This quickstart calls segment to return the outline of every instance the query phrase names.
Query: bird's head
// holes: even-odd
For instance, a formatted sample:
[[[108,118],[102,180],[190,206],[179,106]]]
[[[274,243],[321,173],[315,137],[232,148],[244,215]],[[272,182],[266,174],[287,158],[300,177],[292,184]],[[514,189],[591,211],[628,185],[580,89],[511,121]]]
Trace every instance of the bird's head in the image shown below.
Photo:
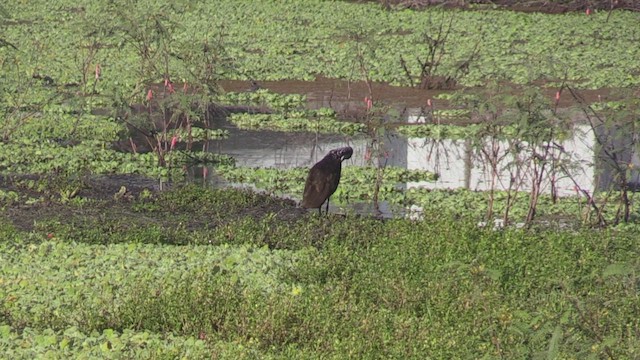
[[[338,148],[331,151],[334,155],[337,158],[341,161],[343,161],[350,158],[353,154],[353,150],[351,147],[347,146],[347,147]]]

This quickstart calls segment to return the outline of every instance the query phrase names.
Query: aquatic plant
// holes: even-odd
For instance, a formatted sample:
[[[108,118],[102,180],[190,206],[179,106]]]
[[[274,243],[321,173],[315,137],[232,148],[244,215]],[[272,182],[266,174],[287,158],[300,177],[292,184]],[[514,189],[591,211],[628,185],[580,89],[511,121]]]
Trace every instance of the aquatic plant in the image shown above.
[[[256,211],[272,206],[274,199],[238,190],[209,190],[191,186],[143,199],[117,202],[118,207],[104,206],[104,200],[78,211],[77,205],[67,205],[47,214],[41,212],[34,230],[18,230],[4,212],[0,219],[0,349],[10,357],[99,357],[118,356],[142,358],[170,357],[209,358],[212,352],[228,358],[258,357],[378,357],[382,354],[399,358],[500,356],[515,358],[543,355],[551,357],[599,356],[631,359],[638,349],[637,316],[640,310],[637,298],[638,269],[637,229],[576,230],[550,229],[495,231],[478,227],[476,223],[434,210],[423,221],[347,216],[318,217],[284,205],[256,216]]]
[[[341,121],[337,120],[334,116],[322,116],[319,112],[309,111],[299,115],[293,114],[233,114],[229,116],[229,120],[241,128],[289,131],[297,131],[327,133],[341,133],[351,135],[364,131],[365,125],[360,123]]]
[[[245,183],[252,184],[270,193],[296,195],[301,196],[308,169],[304,168],[285,169],[265,168],[221,167],[216,168],[216,172],[230,182],[235,183]],[[332,197],[332,201],[339,203],[347,201],[371,200],[373,196],[375,185],[379,176],[378,171],[375,167],[359,167],[347,166],[342,169],[341,185]],[[382,179],[382,191],[381,200],[387,200],[390,196],[402,197],[402,189],[396,185],[412,181],[434,181],[438,175],[422,170],[410,170],[394,167],[385,167]]]
[[[429,54],[424,35],[436,38],[441,24],[452,18],[446,51],[433,75],[444,76],[453,73],[470,54],[476,54],[468,73],[459,75],[458,83],[464,86],[481,85],[489,78],[501,78],[521,84],[537,81],[558,82],[566,77],[581,87],[594,88],[638,85],[638,80],[632,75],[637,68],[632,27],[637,21],[637,13],[616,11],[614,16],[599,12],[586,16],[582,13],[570,13],[561,15],[499,11],[446,11],[434,8],[419,12],[407,11],[388,12],[376,4],[356,4],[344,2],[329,5],[321,3],[287,4],[268,2],[239,6],[233,1],[219,1],[214,4],[159,3],[152,8],[142,2],[132,6],[117,2],[110,5],[98,3],[78,8],[68,1],[59,0],[56,5],[38,0],[22,6],[10,6],[12,19],[21,19],[4,28],[4,40],[21,45],[22,54],[39,53],[38,58],[24,63],[31,69],[41,69],[59,84],[74,83],[81,79],[74,56],[89,33],[99,48],[93,62],[110,65],[102,68],[103,78],[97,89],[109,89],[115,83],[132,88],[141,79],[139,71],[157,68],[161,73],[145,74],[144,78],[163,82],[162,72],[169,66],[172,79],[192,81],[194,77],[205,81],[205,68],[213,78],[226,78],[267,80],[290,79],[313,80],[318,73],[331,78],[361,79],[360,71],[354,71],[353,61],[355,37],[349,36],[356,28],[367,38],[359,40],[372,44],[373,51],[364,53],[371,80],[401,84],[407,78],[399,57],[405,58],[405,67],[413,74],[421,74],[421,62],[426,65]],[[52,23],[57,25],[55,35],[50,32]],[[186,52],[197,47],[201,52]],[[84,33],[74,33],[74,29],[82,29]],[[114,14],[107,21],[104,14]]]

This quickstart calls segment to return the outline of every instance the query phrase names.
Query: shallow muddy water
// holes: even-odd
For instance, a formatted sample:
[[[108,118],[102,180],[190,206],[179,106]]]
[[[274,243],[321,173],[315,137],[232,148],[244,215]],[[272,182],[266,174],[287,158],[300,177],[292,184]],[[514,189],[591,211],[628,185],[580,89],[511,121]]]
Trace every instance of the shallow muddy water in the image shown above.
[[[366,156],[371,145],[371,139],[364,136],[355,137],[306,133],[242,130],[222,119],[215,126],[229,130],[230,135],[227,139],[210,141],[209,151],[234,156],[237,166],[247,167],[276,168],[310,167],[332,149],[348,145],[354,147],[354,156],[344,162],[343,166],[364,166],[368,163]],[[491,189],[491,170],[482,154],[481,147],[464,140],[435,140],[427,138],[409,138],[389,133],[384,139],[386,156],[378,160],[379,165],[430,171],[439,174],[436,182],[407,182],[396,185],[402,189],[420,188],[437,189],[455,189],[462,188],[479,191]],[[564,153],[556,155],[571,165],[569,175],[557,173],[553,178],[555,191],[559,196],[576,195],[578,187],[591,193],[595,190],[607,189],[613,180],[613,171],[602,161],[598,161],[599,156],[596,151],[596,138],[588,125],[576,125],[573,137],[558,143]],[[386,217],[406,215],[421,210],[421,208],[401,209],[382,202],[377,210],[372,203],[355,203],[343,208],[336,207],[332,204],[330,211],[341,213],[374,214]],[[230,184],[215,174],[215,168],[191,168],[192,180],[214,187],[254,187],[249,184]],[[514,159],[508,155],[501,160],[499,176],[492,180],[496,189],[507,189],[512,175],[506,168]],[[409,109],[403,121],[411,123],[421,122],[420,109]],[[524,175],[518,180],[521,184],[520,190],[530,190],[530,178]],[[640,166],[640,159],[629,150],[624,154],[630,162]],[[552,187],[552,181],[550,176],[542,182],[542,192],[549,193]],[[505,141],[492,145],[504,152],[508,146]],[[289,194],[285,196],[299,202],[302,194]],[[637,182],[639,175],[637,171],[632,174],[632,182]]]
[[[452,94],[455,90],[429,90],[416,88],[393,86],[382,83],[371,83],[371,90],[365,82],[355,82],[338,79],[319,77],[314,81],[300,81],[296,80],[276,81],[261,81],[256,84],[260,87],[276,93],[287,94],[303,94],[307,97],[309,108],[330,107],[339,112],[345,112],[362,111],[365,106],[363,99],[368,96],[370,89],[374,100],[389,104],[400,110],[406,109],[409,111],[426,106],[427,99],[431,99],[439,110],[448,107],[448,102],[443,100],[437,100],[438,96],[444,94]],[[587,104],[599,101],[616,100],[609,89],[601,89],[599,90],[580,90],[579,94]],[[248,81],[221,81],[220,86],[226,91],[235,92],[251,90],[253,85]],[[558,108],[566,108],[577,105],[569,91],[563,91],[559,99]],[[554,88],[547,88],[542,91],[549,99],[553,99],[558,89]],[[518,91],[518,87],[514,87],[513,91]]]
[[[218,119],[214,127],[227,129],[231,135],[226,139],[210,141],[207,145],[209,151],[234,156],[237,166],[261,168],[277,168],[310,167],[332,149],[348,145],[354,148],[354,156],[345,162],[342,166],[364,166],[368,163],[366,155],[371,147],[372,139],[363,135],[355,137],[341,135],[249,130],[242,130],[223,119]],[[432,99],[434,106],[442,110],[450,106],[445,100],[433,100],[439,95],[453,92],[392,86],[381,83],[370,84],[318,77],[315,81],[262,81],[258,83],[243,81],[223,81],[220,85],[227,91],[249,91],[256,88],[263,88],[276,93],[303,94],[307,97],[309,108],[329,107],[333,109],[343,118],[357,118],[362,115],[365,105],[363,99],[371,93],[376,101],[391,105],[401,116],[395,121],[399,123],[419,123],[428,99]],[[389,166],[430,171],[440,176],[436,182],[409,182],[396,185],[402,189],[416,188],[488,190],[491,186],[491,171],[481,154],[481,148],[467,141],[455,140],[435,140],[427,138],[409,138],[388,133],[383,140],[385,147],[385,157],[378,160],[379,166]],[[601,161],[597,161],[595,136],[588,126],[577,126],[574,137],[566,140],[560,144],[565,152],[564,159],[576,165],[570,172],[572,177],[562,176],[554,177],[555,192],[560,196],[575,195],[577,187],[590,192],[607,188],[613,181],[612,170]],[[330,211],[381,215],[385,217],[406,215],[422,209],[401,209],[382,202],[376,209],[371,203],[348,204],[348,209],[342,209],[331,205]],[[189,170],[191,180],[213,187],[247,187],[255,189],[251,184],[232,184],[217,176],[214,168],[194,168]],[[579,92],[585,103],[609,100],[610,90],[586,90]],[[496,189],[507,189],[511,175],[503,168],[494,180]],[[563,109],[577,105],[569,93],[565,91],[559,99],[558,108]],[[640,163],[636,156],[629,152],[626,156],[630,162]],[[542,183],[544,193],[551,190],[551,180]],[[528,190],[529,179],[521,178],[522,190]],[[285,196],[299,202],[302,194],[288,194]],[[555,97],[556,88],[543,90],[551,98]],[[507,143],[499,143],[498,147],[504,151]],[[514,159],[507,157],[502,160],[503,165]],[[584,123],[584,119],[574,118],[575,123]]]

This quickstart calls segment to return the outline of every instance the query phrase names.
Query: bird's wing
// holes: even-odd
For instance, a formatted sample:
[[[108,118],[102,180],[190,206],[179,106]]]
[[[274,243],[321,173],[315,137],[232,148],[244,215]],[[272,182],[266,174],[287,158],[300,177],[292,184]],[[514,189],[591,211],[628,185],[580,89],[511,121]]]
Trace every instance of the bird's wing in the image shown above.
[[[337,175],[333,172],[324,171],[320,168],[312,168],[310,171],[306,181],[303,196],[303,203],[302,205],[308,208],[316,208],[321,206],[325,201],[335,190],[333,184],[335,183]]]

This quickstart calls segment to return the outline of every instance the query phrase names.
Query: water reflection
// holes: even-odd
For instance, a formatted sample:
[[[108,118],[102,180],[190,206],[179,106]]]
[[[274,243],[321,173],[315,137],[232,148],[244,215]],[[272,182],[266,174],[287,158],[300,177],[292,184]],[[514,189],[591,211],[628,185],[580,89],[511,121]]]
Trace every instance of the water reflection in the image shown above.
[[[332,149],[348,145],[354,147],[354,157],[345,161],[344,166],[363,166],[368,163],[367,152],[372,140],[364,137],[266,131],[242,130],[220,119],[218,126],[230,131],[229,139],[213,140],[209,143],[209,151],[233,156],[238,166],[279,168],[310,167]],[[425,170],[439,174],[439,179],[434,182],[409,182],[398,185],[405,189],[415,188],[489,190],[492,185],[492,171],[483,155],[482,147],[467,140],[436,140],[425,138],[411,138],[390,134],[383,139],[385,148],[384,155],[377,160],[378,164],[403,168]],[[573,137],[555,144],[553,157],[572,165],[565,168],[569,174],[559,172],[552,176],[546,176],[542,182],[542,191],[549,193],[553,187],[558,196],[575,195],[577,187],[591,193],[611,184],[614,177],[612,169],[603,161],[596,161],[596,140],[593,132],[588,125],[576,125]],[[495,189],[508,189],[514,176],[512,166],[517,159],[506,153],[509,144],[504,141],[491,144],[492,151],[497,149],[500,159],[497,176],[493,180]],[[337,209],[332,204],[331,211],[371,214],[376,212],[372,204],[353,204],[347,209]],[[229,184],[215,174],[210,168],[205,180],[208,186],[247,186],[240,184]],[[525,168],[518,176],[519,190],[526,191],[530,189],[531,180]],[[379,207],[382,216],[398,216],[398,209],[384,203]],[[421,122],[422,118],[414,113],[405,119],[409,122]],[[630,162],[640,163],[635,155],[629,150],[627,156]],[[290,194],[290,198],[299,201],[301,194]],[[600,166],[596,172],[594,164]]]
[[[423,138],[408,138],[406,142],[407,150],[407,169],[423,169],[438,173],[440,177],[436,182],[427,182],[407,183],[407,188],[421,187],[433,189],[451,189],[464,188],[472,190],[490,190],[492,186],[492,170],[482,148],[468,140],[441,140],[437,141]],[[542,192],[547,193],[551,192],[553,180],[556,194],[560,196],[575,195],[577,186],[588,191],[593,191],[595,178],[593,166],[595,141],[592,130],[587,126],[577,125],[572,137],[557,144],[562,150],[550,150],[557,161],[580,166],[568,166],[569,175],[559,172],[554,176],[544,176],[542,183]],[[512,185],[513,166],[517,160],[508,151],[510,145],[505,141],[500,141],[492,144],[487,143],[481,146],[490,146],[500,160],[498,166],[498,172],[493,187],[498,190],[507,190]],[[531,190],[531,175],[525,168],[517,180],[521,185],[520,190]]]

